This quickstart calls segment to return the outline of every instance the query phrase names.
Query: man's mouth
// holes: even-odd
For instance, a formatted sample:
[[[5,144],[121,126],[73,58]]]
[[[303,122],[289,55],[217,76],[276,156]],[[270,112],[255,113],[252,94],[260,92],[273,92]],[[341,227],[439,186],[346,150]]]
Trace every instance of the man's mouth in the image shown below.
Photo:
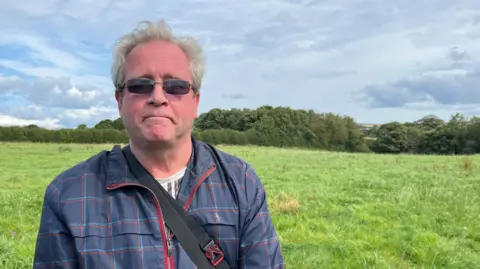
[[[172,122],[174,121],[170,118],[165,116],[148,116],[144,118],[144,121],[149,120],[168,120]]]

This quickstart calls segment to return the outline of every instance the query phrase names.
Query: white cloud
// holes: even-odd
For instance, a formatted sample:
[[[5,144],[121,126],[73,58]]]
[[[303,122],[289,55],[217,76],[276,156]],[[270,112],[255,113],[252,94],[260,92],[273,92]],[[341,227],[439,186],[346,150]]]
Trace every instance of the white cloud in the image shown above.
[[[9,46],[26,47],[28,51],[29,60],[33,62],[38,61],[53,65],[55,68],[70,70],[80,70],[84,68],[84,64],[80,58],[71,53],[53,46],[52,42],[43,37],[39,36],[36,34],[26,33],[15,31],[10,31],[9,30],[0,32],[0,46],[11,45]]]
[[[12,88],[20,88],[24,86],[24,82],[23,81],[20,77],[16,76],[6,76],[0,73],[0,94],[10,92]]]
[[[63,1],[40,0],[22,6],[11,0],[4,0],[0,5],[0,57],[0,95],[14,96],[20,107],[31,105],[42,108],[42,117],[53,117],[61,122],[70,121],[72,125],[82,121],[97,122],[103,117],[116,117],[112,85],[109,79],[110,46],[119,35],[134,28],[137,22],[144,19],[157,19],[161,16],[169,22],[176,32],[192,34],[204,44],[208,63],[201,104],[202,111],[217,107],[254,107],[265,104],[290,106],[351,115],[360,121],[375,122],[413,120],[431,112],[433,103],[441,116],[457,110],[466,111],[466,105],[455,107],[445,101],[450,99],[462,103],[466,97],[454,97],[460,93],[472,94],[476,88],[473,76],[480,60],[480,2],[472,0],[450,1],[445,0],[437,1],[421,0],[412,2],[367,0],[309,1],[276,0],[258,1],[214,1],[198,0],[158,1],[148,0],[90,1]],[[394,108],[373,109],[365,101],[369,98]],[[9,103],[10,115],[19,115],[25,119],[34,115],[20,114]],[[413,80],[420,86],[413,91]],[[356,98],[362,94],[371,94],[362,99]]]
[[[93,84],[72,83],[69,77],[59,77],[55,78],[49,77],[39,77],[32,81],[23,80],[8,84],[0,82],[0,89],[3,88],[3,91],[9,91],[14,92],[16,96],[21,97],[24,101],[35,104],[55,108],[61,108],[65,109],[70,108],[85,108],[94,105],[113,105],[113,93],[104,88],[99,88]]]
[[[10,115],[4,115],[0,114],[0,126],[19,126],[36,125],[40,127],[51,129],[58,129],[63,127],[60,123],[59,125],[59,120],[54,118],[47,118],[40,120],[30,120],[14,117]]]
[[[443,73],[437,72],[433,77],[431,74],[408,78],[399,80],[393,83],[381,85],[373,85],[365,87],[362,99],[367,100],[372,107],[400,107],[407,106],[412,103],[425,102],[434,102],[436,106],[440,106],[463,105],[468,106],[480,104],[480,92],[477,88],[480,83],[480,70],[464,71],[462,72],[451,72]]]
[[[68,109],[62,112],[58,117],[63,121],[75,121],[75,123],[97,123],[104,119],[112,119],[118,118],[118,111],[116,107],[90,107],[85,109]]]
[[[35,124],[44,126],[48,125],[49,126],[72,128],[82,124],[92,127],[103,119],[116,119],[119,115],[117,108],[112,106],[92,106],[87,108],[69,109],[63,109],[53,108],[46,106],[29,105],[24,107],[0,107],[0,115],[3,115],[3,121],[0,121],[0,126],[3,124],[19,122],[24,125]],[[21,119],[21,121],[15,121],[15,119]]]

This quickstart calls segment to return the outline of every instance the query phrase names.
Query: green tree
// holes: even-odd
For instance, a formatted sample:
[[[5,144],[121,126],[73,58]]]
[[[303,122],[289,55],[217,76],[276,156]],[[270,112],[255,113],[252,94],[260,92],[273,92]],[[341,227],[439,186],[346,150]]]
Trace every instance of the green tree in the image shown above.
[[[398,122],[392,122],[385,124],[381,125],[378,131],[377,138],[373,144],[375,151],[379,153],[400,153],[407,152],[408,146],[408,130],[406,126]]]

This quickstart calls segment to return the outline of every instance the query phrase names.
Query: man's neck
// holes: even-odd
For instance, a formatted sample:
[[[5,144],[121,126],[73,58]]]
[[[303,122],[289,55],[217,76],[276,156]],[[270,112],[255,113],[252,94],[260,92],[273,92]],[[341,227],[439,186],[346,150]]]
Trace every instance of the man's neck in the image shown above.
[[[178,144],[172,147],[164,148],[156,148],[146,145],[138,145],[131,141],[130,142],[131,151],[140,163],[151,173],[154,178],[165,178],[177,172],[186,166],[190,159],[193,148],[191,139],[185,139],[185,141],[179,141]]]

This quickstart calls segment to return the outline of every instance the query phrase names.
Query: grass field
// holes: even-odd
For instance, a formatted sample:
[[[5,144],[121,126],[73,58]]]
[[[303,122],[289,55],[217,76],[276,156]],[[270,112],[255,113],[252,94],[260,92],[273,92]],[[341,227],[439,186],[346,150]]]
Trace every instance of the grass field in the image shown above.
[[[282,246],[288,268],[461,268],[480,268],[480,157],[448,156],[389,156],[246,147],[222,146],[223,150],[243,158],[252,164],[265,184],[274,222],[282,242]],[[87,158],[103,149],[110,149],[112,145],[72,145],[0,143],[0,268],[31,268],[33,254],[44,190],[47,184],[61,171]]]

